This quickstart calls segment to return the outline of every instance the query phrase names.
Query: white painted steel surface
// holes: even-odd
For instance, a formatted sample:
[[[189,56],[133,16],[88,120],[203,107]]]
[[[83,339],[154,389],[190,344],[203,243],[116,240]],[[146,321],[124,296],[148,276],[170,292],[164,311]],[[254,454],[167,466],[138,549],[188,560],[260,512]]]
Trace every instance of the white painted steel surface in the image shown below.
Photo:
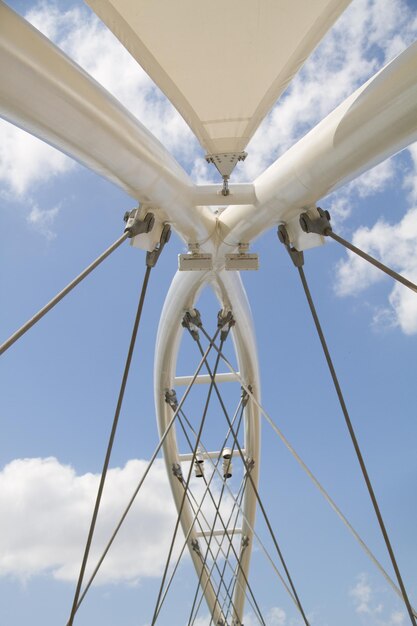
[[[250,384],[256,397],[260,399],[260,387],[256,345],[250,309],[242,283],[237,273],[223,271],[218,273],[205,272],[177,273],[169,290],[161,316],[156,344],[154,373],[155,387],[155,402],[160,434],[164,432],[172,416],[172,410],[165,401],[165,391],[172,388],[175,382],[177,357],[183,328],[181,322],[186,310],[192,309],[200,291],[205,285],[210,284],[214,290],[222,307],[232,310],[236,323],[233,329],[233,339],[240,373],[246,384]],[[260,454],[260,417],[258,408],[250,401],[245,410],[245,436],[244,447],[248,458],[253,458],[255,462],[252,476],[256,486],[258,481]],[[249,482],[245,494],[243,507],[247,520],[242,520],[242,533],[250,538],[249,546],[243,551],[241,563],[243,572],[248,576],[252,544],[252,532],[248,526],[254,527],[256,508],[256,497]],[[175,433],[172,429],[164,443],[164,455],[168,474],[177,508],[180,507],[184,491],[182,486],[172,472],[172,463],[179,462],[179,453]],[[245,578],[240,571],[234,595],[234,602],[240,623],[242,619],[244,600]],[[210,586],[207,586],[205,594],[208,605],[215,618],[215,624],[220,617],[219,608],[215,606],[215,594]],[[181,520],[183,530],[186,535],[192,523],[191,510],[187,504],[184,508]],[[191,548],[190,552],[199,577],[201,570],[201,561]],[[197,533],[192,532],[189,545]],[[205,587],[204,573],[201,586]]]

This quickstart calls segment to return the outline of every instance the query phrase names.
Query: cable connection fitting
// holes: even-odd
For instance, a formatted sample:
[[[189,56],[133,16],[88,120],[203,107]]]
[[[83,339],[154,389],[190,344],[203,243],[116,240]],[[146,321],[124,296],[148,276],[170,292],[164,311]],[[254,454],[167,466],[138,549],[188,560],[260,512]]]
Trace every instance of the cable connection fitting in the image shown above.
[[[196,552],[200,557],[201,555],[201,553],[198,538],[197,540],[196,538],[191,540],[191,546],[194,552]]]
[[[130,239],[140,234],[149,233],[152,229],[155,222],[154,213],[147,213],[143,219],[141,219],[141,208],[139,207],[127,212],[126,212],[124,216],[124,220],[126,224],[124,231],[126,234],[127,232]]]
[[[249,394],[244,387],[241,387],[241,392],[242,406],[244,407],[246,406],[248,402],[250,397]],[[252,394],[252,386],[250,385],[248,385],[248,389]]]
[[[182,326],[188,330],[195,341],[198,341],[199,335],[197,328],[201,328],[202,324],[201,315],[197,309],[192,309],[187,311],[184,316],[182,322]]]
[[[242,536],[241,543],[242,550],[243,550],[249,546],[250,540],[248,536],[247,535],[243,535],[245,536]]]
[[[323,236],[328,236],[332,229],[330,222],[331,217],[328,211],[317,207],[317,211],[319,215],[318,219],[313,219],[306,213],[302,213],[300,216],[299,221],[301,229],[306,233],[314,233]]]
[[[230,331],[231,327],[235,325],[235,321],[231,310],[221,309],[218,314],[218,321],[217,326],[222,329],[220,334],[220,338],[223,343],[225,341]],[[227,328],[223,327],[227,326]]]
[[[171,228],[169,224],[165,224],[162,231],[159,242],[154,250],[150,252],[147,252],[146,259],[146,266],[149,268],[153,268],[156,264],[163,249],[165,245],[169,240],[171,236]]]
[[[184,480],[181,465],[178,463],[173,463],[172,466],[172,471],[174,476],[182,483],[184,482]]]
[[[249,474],[253,469],[255,465],[255,462],[253,458],[249,457],[248,457],[245,462],[245,465],[247,474]]]
[[[165,393],[165,401],[175,412],[178,407],[178,402],[176,393],[175,389],[167,389]]]
[[[304,264],[304,255],[302,251],[298,251],[296,248],[292,247],[290,241],[288,233],[286,228],[283,224],[278,227],[277,235],[279,240],[286,248],[289,254],[291,259],[296,267],[301,268]]]

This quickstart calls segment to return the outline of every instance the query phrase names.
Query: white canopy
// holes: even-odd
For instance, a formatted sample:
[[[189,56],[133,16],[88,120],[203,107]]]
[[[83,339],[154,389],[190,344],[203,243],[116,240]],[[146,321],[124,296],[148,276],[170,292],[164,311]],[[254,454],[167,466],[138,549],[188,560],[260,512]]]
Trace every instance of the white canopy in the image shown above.
[[[93,9],[114,33],[166,95],[186,120],[204,148],[211,154],[242,152],[260,123],[315,47],[351,0],[104,0],[87,0]]]

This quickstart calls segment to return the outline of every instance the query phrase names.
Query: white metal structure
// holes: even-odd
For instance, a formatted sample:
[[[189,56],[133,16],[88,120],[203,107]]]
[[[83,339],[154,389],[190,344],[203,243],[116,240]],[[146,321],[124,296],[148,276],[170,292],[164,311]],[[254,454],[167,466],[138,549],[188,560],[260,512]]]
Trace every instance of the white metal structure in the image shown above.
[[[172,413],[165,401],[165,391],[174,387],[183,313],[193,308],[200,290],[207,284],[213,288],[223,309],[232,310],[236,323],[233,336],[240,374],[260,402],[260,385],[254,333],[249,307],[239,275],[224,270],[226,253],[252,241],[267,229],[285,222],[293,245],[300,250],[323,242],[319,235],[306,237],[298,225],[298,216],[308,209],[314,219],[316,204],[320,198],[417,139],[417,43],[411,46],[352,95],[253,182],[229,186],[229,195],[223,197],[220,185],[196,186],[165,148],[106,91],[43,36],[1,2],[0,7],[0,115],[46,141],[109,179],[154,212],[159,223],[168,222],[188,244],[199,244],[201,250],[213,255],[212,271],[178,273],[167,296],[160,323],[155,360],[155,402],[161,435],[165,430]],[[278,0],[221,2],[116,0],[90,0],[90,5],[158,84],[192,128],[204,148],[212,155],[241,153],[267,112],[346,5],[349,0]],[[245,454],[255,460],[254,481],[257,485],[260,458],[259,409],[250,401],[245,414]],[[170,469],[180,458],[175,433],[171,430],[163,448],[176,506],[180,507],[184,491]],[[234,598],[233,625],[241,625],[251,549],[243,553]],[[251,539],[256,509],[256,496],[248,485],[244,501],[243,534]],[[225,621],[204,569],[201,579],[208,605],[217,625]],[[193,525],[191,509],[186,504],[180,517],[185,536]],[[210,207],[221,204],[229,206],[217,217]],[[199,576],[202,562],[191,552]],[[205,29],[197,27],[204,14]],[[198,536],[192,531],[190,540]]]

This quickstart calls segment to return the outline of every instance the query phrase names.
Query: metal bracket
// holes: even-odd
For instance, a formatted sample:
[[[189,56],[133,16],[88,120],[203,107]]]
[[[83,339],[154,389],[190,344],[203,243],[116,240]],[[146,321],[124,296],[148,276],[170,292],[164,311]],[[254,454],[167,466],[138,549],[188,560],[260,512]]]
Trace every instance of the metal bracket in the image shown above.
[[[318,207],[317,206],[317,211],[319,215],[318,219],[313,219],[306,213],[302,213],[300,216],[299,221],[301,229],[306,233],[314,233],[323,236],[327,236],[332,230],[330,223],[331,218],[329,212]]]
[[[249,546],[250,540],[248,536],[246,535],[244,535],[241,540],[241,544],[242,550],[248,547]]]
[[[235,321],[231,310],[227,311],[223,309],[218,312],[218,328],[221,328],[220,338],[223,343],[225,341],[230,331],[231,327],[235,325]],[[227,325],[226,330],[224,327]]]
[[[228,183],[230,176],[238,162],[246,160],[247,154],[244,150],[242,152],[207,154],[205,158],[208,163],[214,164],[221,175],[223,179],[223,184],[222,195],[226,196],[230,194]]]
[[[192,539],[191,542],[191,546],[194,552],[195,551],[200,557],[201,555],[201,553],[198,539]]]
[[[245,462],[245,464],[246,470],[248,474],[252,471],[255,465],[255,462],[253,458],[249,457],[248,457]]]
[[[175,389],[167,389],[165,393],[165,402],[175,411],[178,407],[178,402],[176,393]]]
[[[304,255],[302,251],[299,251],[290,245],[290,242],[287,230],[283,224],[278,227],[277,235],[280,242],[284,244],[295,266],[299,268],[304,265]]]
[[[153,268],[156,264],[163,249],[165,245],[169,240],[171,236],[171,228],[169,224],[165,224],[163,228],[159,242],[154,250],[150,252],[147,252],[146,259],[146,266],[149,268]]]
[[[241,387],[241,391],[242,405],[244,407],[246,406],[248,402],[250,397],[249,394],[244,387]],[[252,392],[252,388],[251,385],[248,385],[248,388],[250,392]]]
[[[137,235],[144,233],[149,233],[152,229],[154,225],[155,221],[154,213],[148,212],[143,219],[140,218],[141,212],[141,208],[139,207],[129,211],[127,211],[124,216],[124,220],[126,224],[124,231],[126,233],[128,233],[129,238],[133,238]]]
[[[172,471],[174,476],[182,483],[184,482],[184,480],[181,465],[178,463],[173,463],[172,466]]]
[[[186,312],[183,318],[182,322],[182,326],[188,330],[194,340],[198,342],[199,334],[197,328],[202,327],[202,322],[200,314],[197,309],[193,309]]]

